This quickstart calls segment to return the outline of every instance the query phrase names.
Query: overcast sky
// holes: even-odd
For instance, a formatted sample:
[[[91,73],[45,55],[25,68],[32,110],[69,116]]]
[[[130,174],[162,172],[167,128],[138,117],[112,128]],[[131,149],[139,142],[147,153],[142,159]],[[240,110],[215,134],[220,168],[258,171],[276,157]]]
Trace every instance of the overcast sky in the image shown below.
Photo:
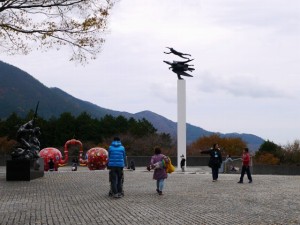
[[[279,144],[284,145],[300,138],[300,0],[294,0],[128,0],[121,0],[113,9],[109,22],[109,31],[106,36],[106,42],[99,57],[85,66],[77,65],[67,60],[71,53],[67,50],[43,53],[36,51],[27,56],[17,56],[11,57],[1,53],[2,60],[26,71],[48,87],[57,87],[76,97],[109,109],[134,113],[145,110],[150,110],[176,122],[177,118],[177,77],[163,61],[181,60],[177,56],[164,54],[167,46],[192,55],[195,70],[192,78],[186,77],[187,101],[187,122],[210,131],[226,133],[233,132],[254,134]]]

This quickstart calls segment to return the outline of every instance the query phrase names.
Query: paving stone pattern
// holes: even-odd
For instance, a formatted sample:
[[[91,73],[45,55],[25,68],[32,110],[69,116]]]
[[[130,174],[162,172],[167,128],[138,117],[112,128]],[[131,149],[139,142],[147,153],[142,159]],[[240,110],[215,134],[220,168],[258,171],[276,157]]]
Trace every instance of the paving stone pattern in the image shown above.
[[[248,184],[246,178],[243,184],[237,184],[239,174],[219,174],[219,182],[212,182],[211,174],[204,170],[198,169],[184,173],[175,172],[166,180],[164,193],[160,197],[156,192],[155,182],[152,178],[152,173],[140,168],[135,171],[125,170],[125,197],[117,199],[108,196],[109,187],[108,176],[108,171],[90,171],[86,168],[79,167],[79,171],[71,172],[71,167],[66,167],[58,172],[45,172],[45,177],[29,181],[6,182],[5,167],[0,170],[0,225],[32,225],[39,224],[44,225],[105,224],[110,225],[133,224],[175,225],[194,224],[300,224],[300,176],[288,176],[254,175],[252,184]]]

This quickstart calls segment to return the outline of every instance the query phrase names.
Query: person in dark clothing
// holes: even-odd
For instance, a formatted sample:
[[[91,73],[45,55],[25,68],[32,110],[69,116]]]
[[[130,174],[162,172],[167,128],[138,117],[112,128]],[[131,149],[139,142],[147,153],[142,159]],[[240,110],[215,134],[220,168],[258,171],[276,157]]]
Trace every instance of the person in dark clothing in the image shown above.
[[[209,154],[210,156],[209,162],[208,166],[211,167],[212,171],[212,174],[213,182],[216,182],[218,179],[219,168],[221,167],[222,161],[222,157],[220,149],[218,144],[214,144],[212,148],[212,149],[205,151],[201,151],[201,154]]]
[[[72,162],[72,171],[77,171],[77,166],[78,160],[77,159],[73,159]]]
[[[119,198],[124,196],[123,187],[123,180],[124,178],[123,169],[125,166],[126,158],[126,154],[125,149],[120,140],[120,138],[116,137],[115,137],[108,151],[108,156],[109,160],[108,165],[110,172],[109,172],[111,184],[112,196],[116,198]]]
[[[135,163],[132,159],[130,162],[130,168],[131,170],[135,170]]]
[[[182,172],[185,172],[185,164],[186,160],[184,156],[185,155],[181,155],[181,159],[180,166],[182,170]]]
[[[249,183],[252,183],[252,178],[250,170],[250,156],[248,148],[244,148],[242,158],[242,168],[241,172],[240,181],[237,183],[243,183],[243,178],[245,174],[246,172],[247,174],[247,178],[248,176]]]
[[[54,171],[54,165],[55,165],[53,160],[51,157],[50,160],[48,163],[49,171]]]

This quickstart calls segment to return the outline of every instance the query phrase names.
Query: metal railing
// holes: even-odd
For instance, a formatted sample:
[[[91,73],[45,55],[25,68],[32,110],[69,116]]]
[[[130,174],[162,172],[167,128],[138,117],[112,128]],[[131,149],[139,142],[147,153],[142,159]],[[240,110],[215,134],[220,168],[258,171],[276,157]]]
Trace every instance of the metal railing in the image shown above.
[[[234,159],[229,158],[224,160],[220,169],[220,172],[227,173],[237,174],[241,173],[242,163],[242,158],[238,158]],[[250,167],[251,173],[253,170],[253,164],[252,157],[250,157]]]

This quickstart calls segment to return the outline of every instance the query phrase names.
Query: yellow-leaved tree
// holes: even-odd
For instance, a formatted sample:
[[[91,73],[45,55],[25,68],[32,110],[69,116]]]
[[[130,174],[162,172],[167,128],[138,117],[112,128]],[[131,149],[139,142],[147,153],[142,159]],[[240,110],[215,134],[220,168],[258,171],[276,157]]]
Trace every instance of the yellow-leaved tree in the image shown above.
[[[63,46],[69,46],[71,50],[71,55],[70,60],[75,60],[83,63],[90,59],[95,59],[100,50],[104,40],[103,36],[107,28],[107,20],[111,9],[114,4],[114,0],[36,0],[32,1],[22,0],[0,0],[0,52],[5,52],[12,55],[19,54],[28,54],[34,48],[46,50],[53,48],[59,49]]]

